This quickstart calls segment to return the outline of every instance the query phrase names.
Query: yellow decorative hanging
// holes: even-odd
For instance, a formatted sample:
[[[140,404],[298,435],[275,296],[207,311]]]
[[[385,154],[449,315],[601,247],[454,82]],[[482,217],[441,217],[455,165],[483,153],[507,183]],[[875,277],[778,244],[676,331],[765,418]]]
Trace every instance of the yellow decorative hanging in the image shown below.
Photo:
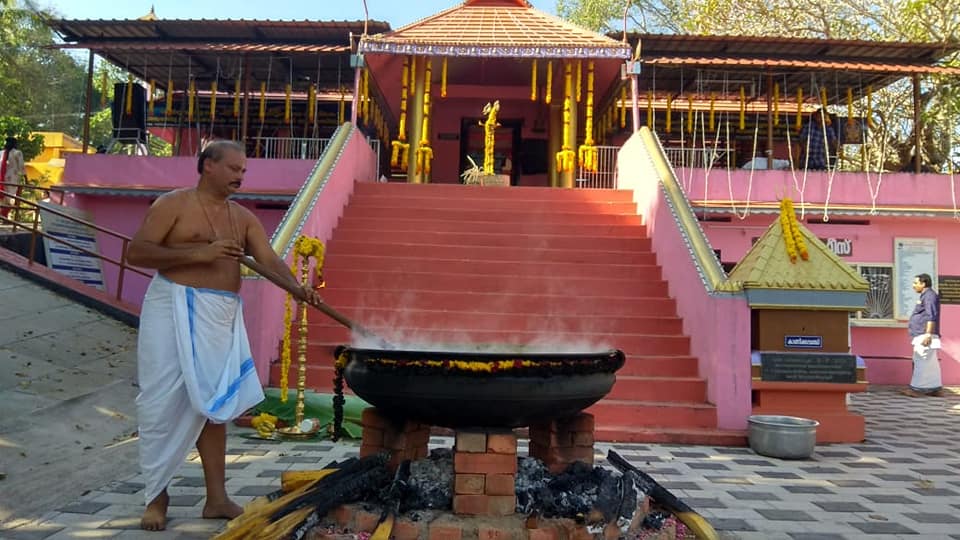
[[[133,89],[134,79],[131,73],[128,77],[128,84],[126,88],[125,95],[125,115],[132,115],[133,93]]]
[[[324,262],[325,250],[324,244],[318,239],[300,235],[295,242],[291,270],[295,275],[299,275],[302,284],[307,286],[309,277],[309,259],[315,259],[315,288],[323,288],[325,284],[322,279],[322,267]],[[292,300],[292,296],[288,293],[285,298],[284,315],[284,330],[281,349],[280,402],[287,402],[288,386],[288,375],[291,362]],[[306,305],[302,304],[300,316],[306,318]]]
[[[872,86],[867,86],[866,90],[867,94],[866,119],[867,126],[870,128],[874,128],[874,123],[872,119]]]
[[[553,62],[551,59],[547,64],[547,69],[546,84],[544,100],[545,104],[550,104],[552,101],[553,72]]]
[[[576,66],[576,102],[579,103],[581,102],[582,88],[582,61],[578,60]]]
[[[148,116],[153,116],[154,101],[154,97],[156,85],[155,79],[150,79],[148,84],[148,88],[147,101],[148,99],[147,112]]]
[[[165,93],[165,115],[170,116],[172,112],[174,89],[174,84],[172,79],[168,79],[167,86]]]
[[[532,63],[531,76],[531,87],[530,100],[535,102],[537,99],[537,82],[538,60],[534,59]]]
[[[287,83],[284,88],[285,93],[284,110],[283,123],[289,123],[291,119],[291,103],[292,85]]]
[[[210,119],[211,121],[215,120],[216,116],[217,87],[218,87],[217,81],[213,81],[211,84],[210,110]]]
[[[563,139],[561,151],[556,154],[556,167],[558,172],[569,172],[574,170],[576,155],[569,143],[571,136],[572,107],[573,93],[572,68],[571,63],[566,63],[564,67],[565,76],[564,93],[563,120]]]
[[[585,118],[584,143],[579,149],[578,154],[578,159],[580,167],[585,170],[595,172],[598,170],[598,152],[593,135],[594,75],[594,62],[589,60],[587,72],[587,92]]]
[[[189,121],[193,121],[194,117],[195,106],[196,92],[196,84],[194,79],[191,79],[189,84],[188,99],[188,112],[187,116]]]
[[[314,84],[310,83],[308,87],[307,106],[307,122],[312,123],[315,117],[316,103],[316,88]]]
[[[739,130],[745,130],[746,104],[746,95],[744,86],[741,85],[739,89],[739,103],[740,107],[739,120]]]
[[[653,102],[653,92],[648,90],[647,95],[647,127],[653,131],[655,124]]]
[[[847,87],[846,90],[847,119],[847,125],[852,127],[855,124],[854,119],[853,96],[853,91],[851,87]]]
[[[687,133],[693,133],[694,127],[694,100],[691,94],[687,99],[688,103],[687,118]]]
[[[108,74],[106,70],[104,70],[101,75],[100,90],[101,90],[100,103],[101,107],[105,107],[108,102]]]
[[[235,82],[235,89],[233,103],[233,117],[239,117],[240,113],[241,95],[241,82],[238,77]]]
[[[427,57],[425,66],[424,83],[423,108],[423,116],[420,140],[416,152],[416,173],[424,175],[424,180],[431,174],[431,162],[433,157],[433,153],[429,143],[429,124],[431,99],[432,61]]]
[[[391,167],[407,169],[408,165],[409,142],[407,144],[406,125],[407,109],[408,87],[408,81],[412,82],[414,76],[410,71],[410,58],[405,56],[401,72],[400,114],[399,119],[397,139],[391,142]]]
[[[791,198],[785,198],[781,200],[779,220],[781,225],[782,233],[786,250],[791,263],[796,263],[798,256],[803,260],[809,260],[809,255],[806,244],[798,225]]]
[[[820,91],[820,95],[821,107],[824,113],[823,115],[825,124],[827,125],[831,125],[832,121],[829,114],[826,113],[826,108],[828,104],[828,96],[826,87],[821,86]]]
[[[369,71],[368,69],[363,68],[361,75],[361,91],[359,109],[360,114],[363,124],[367,124],[369,119]]]
[[[666,100],[666,111],[665,132],[669,134],[672,130],[672,112],[673,98],[672,94],[668,94]]]
[[[261,82],[260,87],[259,117],[260,122],[265,120],[266,106],[266,82]]]
[[[444,57],[442,61],[441,84],[441,98],[446,98],[447,94],[447,84],[448,62],[448,58]]]
[[[338,110],[338,125],[342,125],[345,121],[345,113],[346,99],[345,92],[342,86],[340,89],[340,98]]]
[[[775,83],[773,89],[773,126],[779,126],[780,120],[779,114],[780,94],[780,88],[779,83]]]
[[[709,119],[709,130],[712,134],[715,128],[716,95],[715,92],[711,92],[710,96]]]
[[[621,85],[620,94],[620,105],[619,114],[620,112],[619,123],[621,129],[626,128],[626,87]]]
[[[802,115],[803,95],[803,91],[802,87],[798,87],[797,92],[797,106],[795,124],[794,128],[797,132],[801,131],[802,127]]]
[[[484,125],[484,150],[483,173],[487,175],[494,174],[495,133],[498,126],[497,117],[500,107],[499,99],[491,103],[486,104],[481,112],[487,116]]]
[[[410,65],[410,80],[409,93],[409,97],[414,97],[415,93],[415,79],[417,71],[417,57],[412,55]]]

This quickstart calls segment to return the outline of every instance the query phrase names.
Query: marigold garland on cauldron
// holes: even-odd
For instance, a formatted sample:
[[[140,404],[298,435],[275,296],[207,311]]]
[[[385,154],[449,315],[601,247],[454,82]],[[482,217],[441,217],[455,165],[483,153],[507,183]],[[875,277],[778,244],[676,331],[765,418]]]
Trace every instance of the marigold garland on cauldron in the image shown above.
[[[415,374],[440,372],[466,376],[484,376],[500,373],[505,375],[527,377],[547,376],[561,374],[583,374],[614,371],[619,366],[617,357],[613,356],[600,359],[591,358],[587,359],[549,360],[492,359],[488,360],[460,360],[456,359],[434,360],[401,360],[389,358],[369,358],[365,361],[370,369],[376,371],[388,371],[401,370]]]

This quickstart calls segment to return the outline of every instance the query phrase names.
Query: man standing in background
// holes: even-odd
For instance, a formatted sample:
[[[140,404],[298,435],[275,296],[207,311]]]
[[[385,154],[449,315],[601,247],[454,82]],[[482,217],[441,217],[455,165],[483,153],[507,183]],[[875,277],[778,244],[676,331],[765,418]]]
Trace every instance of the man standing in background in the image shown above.
[[[940,347],[939,325],[940,313],[940,302],[938,294],[932,289],[932,280],[929,274],[924,273],[915,276],[912,287],[920,295],[909,320],[908,327],[913,353],[913,374],[909,388],[902,391],[904,395],[913,397],[930,396],[943,396],[941,370],[937,356],[937,352]]]

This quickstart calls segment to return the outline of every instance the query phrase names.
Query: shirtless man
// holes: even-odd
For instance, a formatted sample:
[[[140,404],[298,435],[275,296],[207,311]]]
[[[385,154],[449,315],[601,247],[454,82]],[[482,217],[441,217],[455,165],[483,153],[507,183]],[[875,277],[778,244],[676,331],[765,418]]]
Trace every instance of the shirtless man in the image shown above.
[[[195,188],[179,189],[161,196],[150,208],[141,227],[130,243],[126,260],[133,265],[157,269],[159,276],[153,279],[198,290],[207,289],[237,293],[241,285],[240,256],[249,255],[297,288],[301,288],[287,266],[272,249],[261,223],[250,211],[228,199],[242,187],[246,164],[244,148],[233,141],[216,141],[206,146],[199,156],[198,169],[200,180]],[[243,509],[229,498],[225,489],[225,465],[226,435],[225,424],[201,420],[203,427],[195,441],[202,462],[207,498],[202,513],[203,518],[235,518]],[[161,530],[165,528],[169,497],[164,483],[160,493],[148,501],[140,526],[146,530]],[[170,343],[169,361],[161,378],[180,380],[176,345]],[[144,353],[138,349],[141,390],[137,405],[148,391],[143,384],[144,368]],[[145,324],[147,301],[152,293],[148,291],[141,320],[141,350],[145,334],[152,331]],[[311,287],[302,287],[303,294],[313,303],[321,300]],[[143,436],[145,411],[141,410],[141,464],[145,466],[143,457],[145,441]]]

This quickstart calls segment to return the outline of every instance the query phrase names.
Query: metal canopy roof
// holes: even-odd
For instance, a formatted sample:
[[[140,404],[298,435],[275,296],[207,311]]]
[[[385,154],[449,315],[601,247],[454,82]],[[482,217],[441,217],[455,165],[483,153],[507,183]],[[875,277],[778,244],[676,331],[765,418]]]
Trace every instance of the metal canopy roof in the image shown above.
[[[317,82],[320,89],[331,91],[352,85],[353,71],[348,64],[352,36],[358,37],[364,32],[384,32],[390,29],[389,23],[376,21],[304,21],[202,20],[52,20],[47,22],[62,38],[65,43],[57,47],[88,49],[144,80],[155,79],[159,87],[164,88],[168,79],[173,79],[175,90],[182,90],[191,77],[204,87],[214,80],[229,84],[242,77],[246,58],[252,85],[257,90],[260,82],[269,82],[269,91],[281,91],[286,84],[292,83],[294,91],[304,92],[310,82]]]

